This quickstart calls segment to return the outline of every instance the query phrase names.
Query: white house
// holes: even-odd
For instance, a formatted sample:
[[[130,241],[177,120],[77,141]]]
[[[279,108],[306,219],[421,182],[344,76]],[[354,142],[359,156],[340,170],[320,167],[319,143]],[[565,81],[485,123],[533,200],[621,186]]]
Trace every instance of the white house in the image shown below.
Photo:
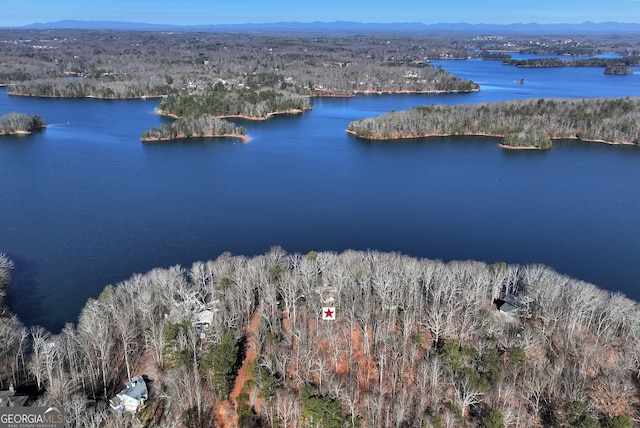
[[[119,413],[125,411],[135,413],[148,397],[148,392],[146,384],[142,376],[135,376],[131,381],[127,383],[126,387],[112,399],[109,400],[111,407]]]
[[[200,336],[203,340],[205,337],[205,333],[212,323],[214,314],[211,310],[206,310],[197,314],[193,322],[193,325]]]

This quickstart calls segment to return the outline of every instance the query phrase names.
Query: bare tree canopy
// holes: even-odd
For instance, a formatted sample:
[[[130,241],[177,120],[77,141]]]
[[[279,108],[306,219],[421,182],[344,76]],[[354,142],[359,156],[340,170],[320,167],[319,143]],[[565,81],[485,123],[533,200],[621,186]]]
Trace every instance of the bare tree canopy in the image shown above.
[[[640,132],[636,124],[640,119],[640,99],[627,97],[615,99],[602,98],[582,99],[538,99],[496,102],[477,104],[465,104],[453,106],[424,106],[396,112],[392,112],[373,118],[353,121],[348,126],[348,131],[361,138],[386,140],[405,138],[421,138],[435,136],[466,135],[478,135],[498,137],[505,146],[549,149],[552,144],[551,139],[576,139],[614,144],[638,144],[640,140]]]
[[[453,426],[541,426],[582,423],[629,424],[638,417],[640,362],[640,309],[636,302],[537,265],[524,266],[463,261],[443,262],[372,251],[318,252],[291,255],[277,248],[253,258],[224,254],[214,261],[198,262],[188,269],[177,266],[138,274],[115,286],[107,286],[97,299],[88,301],[76,327],[69,324],[60,334],[52,334],[37,326],[27,329],[5,310],[0,327],[0,387],[34,384],[43,392],[39,402],[66,406],[70,424],[78,426],[129,426],[135,419],[151,426],[246,426],[416,426],[445,424]],[[143,374],[150,385],[150,398],[134,417],[106,413],[102,402],[120,390],[130,377]],[[326,304],[336,308],[335,321],[323,321],[321,310]],[[2,254],[0,266],[6,282],[12,262]],[[252,356],[247,354],[249,336]]]

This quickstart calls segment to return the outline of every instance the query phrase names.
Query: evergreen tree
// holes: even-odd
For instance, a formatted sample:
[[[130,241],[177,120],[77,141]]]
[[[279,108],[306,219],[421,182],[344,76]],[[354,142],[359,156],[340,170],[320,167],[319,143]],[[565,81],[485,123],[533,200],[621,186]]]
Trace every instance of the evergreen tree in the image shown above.
[[[226,398],[229,394],[231,390],[234,377],[234,370],[238,356],[239,348],[237,342],[230,333],[223,335],[219,344],[214,347],[212,358],[213,368],[212,382],[218,393],[221,398]]]

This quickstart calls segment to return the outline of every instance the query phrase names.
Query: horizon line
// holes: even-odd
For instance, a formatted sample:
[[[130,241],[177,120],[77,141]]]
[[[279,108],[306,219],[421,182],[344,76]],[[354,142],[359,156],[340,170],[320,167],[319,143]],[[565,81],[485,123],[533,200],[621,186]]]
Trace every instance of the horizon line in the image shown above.
[[[341,24],[384,25],[422,25],[426,26],[443,25],[460,25],[479,26],[483,25],[498,26],[530,25],[551,26],[562,26],[615,24],[620,25],[640,25],[640,22],[600,21],[599,22],[588,20],[580,22],[552,22],[542,23],[534,21],[526,22],[521,21],[506,23],[457,21],[445,22],[434,22],[430,23],[417,21],[397,21],[391,22],[369,21],[338,20],[328,21],[315,20],[313,21],[280,21],[258,22],[226,23],[199,23],[191,24],[159,23],[138,21],[122,20],[103,20],[81,19],[62,19],[57,21],[35,22],[18,25],[6,25],[0,24],[1,28],[21,28],[38,25],[56,24],[65,23],[91,23],[95,24],[102,23],[132,24],[156,26],[192,27],[215,26],[280,25],[293,24],[311,25],[314,24]]]

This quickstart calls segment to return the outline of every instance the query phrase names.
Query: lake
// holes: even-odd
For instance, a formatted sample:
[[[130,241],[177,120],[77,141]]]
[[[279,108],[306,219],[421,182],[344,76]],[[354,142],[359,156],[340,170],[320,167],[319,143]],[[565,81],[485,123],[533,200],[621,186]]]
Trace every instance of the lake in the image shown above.
[[[233,139],[200,139],[177,143],[141,144],[140,133],[165,121],[153,113],[157,100],[104,101],[10,97],[0,88],[0,115],[13,110],[42,115],[50,127],[29,137],[0,137],[0,252],[6,252],[16,263],[9,305],[27,325],[40,324],[56,332],[67,322],[75,322],[87,298],[97,296],[106,284],[115,284],[138,272],[179,264],[188,268],[193,261],[213,259],[224,252],[252,256],[278,245],[290,252],[361,250],[395,251],[418,257],[547,264],[558,271],[640,300],[640,227],[635,216],[640,212],[640,148],[558,141],[550,152],[503,151],[489,138],[442,138],[383,143],[359,141],[344,131],[351,120],[425,104],[452,104],[541,97],[598,97],[640,96],[640,72],[626,76],[606,76],[600,68],[519,69],[491,61],[470,60],[433,63],[481,84],[482,91],[473,94],[360,96],[352,99],[313,99],[313,109],[299,116],[277,117],[265,122],[242,122],[252,140],[245,144]]]

